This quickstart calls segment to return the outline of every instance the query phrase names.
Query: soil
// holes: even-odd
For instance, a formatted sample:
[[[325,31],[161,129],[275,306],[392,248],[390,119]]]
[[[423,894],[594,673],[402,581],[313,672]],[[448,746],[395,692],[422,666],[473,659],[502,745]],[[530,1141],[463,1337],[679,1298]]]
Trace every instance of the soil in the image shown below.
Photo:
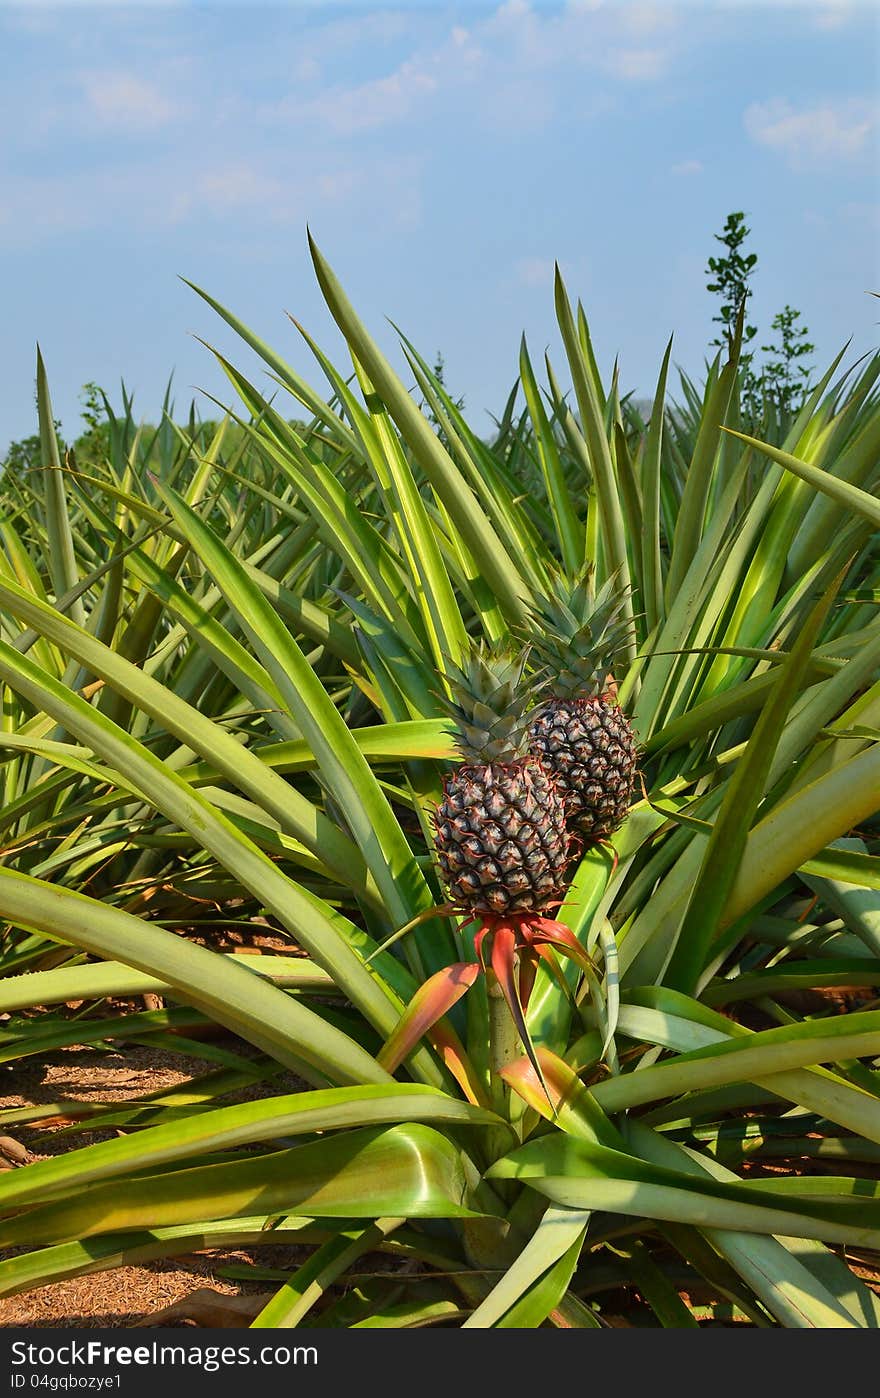
[[[210,1325],[246,1325],[272,1293],[266,1281],[232,1281],[218,1275],[218,1269],[252,1263],[293,1271],[308,1253],[302,1248],[280,1246],[256,1250],[212,1250],[65,1280],[0,1300],[0,1327],[57,1328],[129,1327],[135,1325],[183,1326],[196,1323],[180,1310],[170,1317],[163,1314],[168,1307],[190,1299],[192,1311]],[[11,1068],[0,1066],[0,1111],[66,1100],[132,1103],[145,1094],[174,1087],[215,1066],[193,1056],[129,1044],[121,1052],[79,1048],[64,1049],[37,1060],[27,1059]],[[56,1135],[62,1123],[56,1119],[40,1124],[0,1126],[0,1168],[19,1168],[40,1157],[114,1136],[112,1129],[79,1132],[69,1137]],[[305,1085],[291,1073],[224,1097],[224,1103],[299,1090]],[[231,1036],[215,1041],[241,1054],[248,1054],[248,1046]],[[221,1310],[202,1294],[203,1290],[216,1294]]]
[[[170,1317],[160,1314],[173,1304],[179,1304],[205,1287],[227,1298],[242,1297],[252,1293],[257,1301],[250,1312],[241,1316],[238,1324],[247,1325],[268,1295],[265,1282],[251,1284],[228,1281],[217,1276],[214,1268],[253,1259],[245,1252],[214,1252],[161,1263],[118,1268],[99,1274],[69,1279],[0,1301],[0,1328],[66,1329],[125,1328],[145,1323],[178,1328],[198,1323],[182,1314]],[[230,1314],[226,1325],[236,1318]],[[286,1265],[282,1259],[274,1265]]]

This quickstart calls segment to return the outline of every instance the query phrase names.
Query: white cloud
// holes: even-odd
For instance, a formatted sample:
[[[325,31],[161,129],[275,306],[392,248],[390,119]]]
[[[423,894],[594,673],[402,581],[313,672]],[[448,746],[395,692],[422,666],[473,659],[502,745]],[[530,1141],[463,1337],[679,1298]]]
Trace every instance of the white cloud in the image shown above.
[[[14,0],[14,3],[0,4],[4,26],[12,27],[22,32],[39,34],[57,32],[59,18],[68,13],[76,14],[88,9],[120,13],[131,7],[128,0]],[[182,0],[139,0],[138,9],[145,11],[156,11],[169,10],[180,6]]]
[[[688,159],[675,164],[671,168],[670,173],[675,176],[686,177],[698,175],[702,173],[704,168],[702,162],[696,159]]]
[[[388,228],[413,231],[422,220],[421,160],[408,158],[391,161],[385,156],[363,160],[355,170],[324,165],[319,159],[307,163],[295,156],[279,157],[279,164],[217,159],[195,174],[184,151],[136,162],[116,163],[86,172],[72,171],[59,175],[28,174],[6,179],[0,209],[0,248],[26,247],[39,240],[110,227],[127,237],[130,227],[176,237],[178,228],[189,225],[213,229],[248,229],[247,238],[272,226],[302,225],[319,210],[336,210],[344,217],[353,207],[363,219],[382,220]]]
[[[296,81],[306,84],[316,82],[322,77],[323,71],[320,61],[314,55],[306,54],[297,60],[293,69],[293,76]]]
[[[867,201],[850,201],[842,206],[840,212],[844,217],[866,225],[880,233],[880,203]]]
[[[140,160],[112,161],[86,171],[73,170],[58,174],[31,172],[6,179],[0,211],[0,246],[19,246],[30,239],[51,238],[68,233],[111,228],[127,236],[130,228],[175,232],[182,224],[197,223],[212,227],[225,224],[250,227],[305,221],[308,211],[342,195],[323,183],[316,171],[285,166],[278,169],[245,160],[225,160],[221,157],[207,163],[202,171],[193,171],[186,151],[168,152]]]
[[[40,239],[98,228],[117,228],[137,220],[138,214],[146,226],[171,221],[163,194],[166,188],[153,167],[128,164],[124,167],[49,175],[27,173],[4,180],[4,198],[0,207],[0,242],[7,247],[22,247]]]
[[[518,260],[515,266],[516,279],[522,284],[529,287],[543,287],[552,285],[554,273],[554,263],[552,259],[536,257],[527,257]]]
[[[496,42],[508,44],[522,55],[528,54],[534,61],[540,61],[543,49],[543,39],[546,32],[546,26],[525,0],[507,0],[485,21],[485,29]]]
[[[679,18],[675,6],[654,4],[629,3],[621,7],[619,15],[621,25],[628,32],[641,37],[669,30],[677,25]]]
[[[181,113],[181,106],[164,94],[155,84],[132,73],[123,71],[105,70],[80,74],[80,81],[89,110],[102,126],[133,132],[153,132],[173,120]]]
[[[813,27],[821,31],[830,31],[843,27],[852,18],[853,8],[848,0],[825,0],[813,18]]]
[[[749,136],[756,142],[782,153],[795,168],[808,168],[820,161],[854,159],[864,150],[877,124],[877,104],[861,99],[831,100],[798,110],[785,99],[776,98],[751,104],[744,113],[744,126]]]
[[[222,210],[229,209],[263,200],[272,201],[273,207],[278,207],[278,200],[284,193],[285,187],[279,179],[265,174],[248,165],[239,164],[204,172],[195,179],[195,191],[196,201],[203,201],[213,208]]]
[[[271,121],[296,122],[315,120],[326,130],[338,136],[347,136],[404,121],[420,112],[426,103],[441,91],[472,82],[485,56],[468,28],[458,25],[451,28],[446,38],[434,48],[414,52],[391,72],[348,87],[340,85],[328,86],[315,96],[305,97],[295,90],[275,105],[263,109],[263,116]]]
[[[318,191],[324,199],[334,202],[343,201],[363,186],[363,177],[360,172],[352,170],[342,170],[332,173],[325,172],[318,175],[317,185]]]
[[[541,13],[522,0],[506,0],[480,27],[480,33],[485,36],[489,49],[499,66],[527,71],[546,70],[566,64],[583,62],[593,56],[599,20],[592,5],[569,5],[559,13]]]
[[[349,134],[378,127],[407,117],[418,100],[435,92],[438,86],[436,78],[417,61],[408,59],[392,73],[348,89],[328,89],[304,108],[307,113],[319,117],[326,126],[340,134]]]
[[[319,54],[325,56],[330,52],[348,51],[370,44],[387,44],[398,40],[407,34],[412,26],[414,17],[402,8],[398,10],[380,9],[325,21],[319,28],[317,41]]]
[[[482,126],[537,130],[558,111],[563,76],[574,71],[598,73],[626,83],[653,82],[667,74],[673,55],[671,45],[642,42],[648,37],[677,23],[662,5],[638,4],[612,7],[597,0],[570,0],[558,9],[522,0],[506,0],[491,11],[468,10],[465,22],[432,22],[431,39],[412,49],[389,71],[367,74],[355,85],[327,82],[318,93],[302,91],[305,79],[331,70],[318,51],[312,64],[301,53],[299,70],[292,73],[288,95],[263,107],[261,114],[267,124],[300,125],[313,122],[333,137],[347,137],[420,119],[439,102],[466,104]],[[578,90],[578,118],[586,120],[611,99],[606,85],[594,83]],[[336,44],[362,21],[351,20],[327,27],[336,32]],[[387,33],[398,41],[412,32],[396,22]]]
[[[666,72],[668,56],[665,50],[654,48],[612,50],[606,61],[606,68],[614,76],[629,81],[652,81],[661,77]]]

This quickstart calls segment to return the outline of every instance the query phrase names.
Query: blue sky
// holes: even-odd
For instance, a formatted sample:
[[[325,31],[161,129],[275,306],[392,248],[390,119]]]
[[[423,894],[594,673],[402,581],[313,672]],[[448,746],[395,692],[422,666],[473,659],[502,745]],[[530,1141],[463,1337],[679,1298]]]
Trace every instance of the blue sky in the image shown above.
[[[0,247],[3,293],[0,327],[0,444],[34,430],[34,344],[40,340],[59,418],[76,434],[81,383],[95,379],[115,398],[123,376],[143,417],[155,419],[171,371],[179,411],[199,389],[232,398],[199,334],[251,372],[253,358],[178,276],[198,281],[320,385],[321,375],[284,313],[294,314],[341,363],[340,343],[318,292],[305,244],[307,222],[363,317],[389,351],[396,342],[385,317],[397,322],[427,357],[442,350],[448,381],[484,430],[514,380],[521,332],[538,360],[547,345],[560,362],[551,282],[554,258],[585,305],[602,367],[620,355],[622,387],[650,395],[667,337],[675,332],[674,360],[698,376],[714,329],[704,269],[714,235],[731,209],[745,209],[759,261],[750,315],[763,331],[786,302],[800,308],[824,363],[852,336],[854,355],[876,346],[880,233],[878,137],[880,13],[872,3],[637,3],[371,4],[5,4],[0,0]]]

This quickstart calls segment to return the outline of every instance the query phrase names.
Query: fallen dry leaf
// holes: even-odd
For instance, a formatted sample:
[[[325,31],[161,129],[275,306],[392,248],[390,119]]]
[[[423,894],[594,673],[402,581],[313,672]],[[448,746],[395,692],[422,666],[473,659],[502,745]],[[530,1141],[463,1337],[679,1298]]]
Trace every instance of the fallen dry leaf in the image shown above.
[[[189,1320],[204,1328],[248,1328],[251,1322],[264,1307],[275,1293],[269,1292],[245,1296],[230,1296],[209,1288],[198,1288],[177,1302],[135,1323],[132,1328],[147,1328],[161,1326],[175,1320]]]

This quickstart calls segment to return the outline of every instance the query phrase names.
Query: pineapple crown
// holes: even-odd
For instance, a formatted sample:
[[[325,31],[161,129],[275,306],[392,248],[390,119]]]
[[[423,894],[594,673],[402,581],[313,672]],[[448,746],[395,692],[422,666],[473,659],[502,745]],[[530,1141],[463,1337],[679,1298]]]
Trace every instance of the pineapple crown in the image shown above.
[[[439,695],[441,702],[454,722],[456,747],[462,762],[481,764],[514,762],[528,752],[528,731],[534,715],[535,696],[545,685],[540,677],[523,682],[528,650],[515,651],[504,645],[489,646],[472,642],[460,666],[447,662],[446,675],[452,694],[452,699]]]
[[[548,677],[549,686],[553,694],[566,697],[581,694],[601,694],[621,648],[632,634],[632,621],[623,614],[628,591],[619,587],[616,574],[612,575],[597,593],[594,587],[592,564],[588,564],[573,580],[560,570],[550,574],[548,593],[537,595],[528,621],[519,634],[531,647]]]

